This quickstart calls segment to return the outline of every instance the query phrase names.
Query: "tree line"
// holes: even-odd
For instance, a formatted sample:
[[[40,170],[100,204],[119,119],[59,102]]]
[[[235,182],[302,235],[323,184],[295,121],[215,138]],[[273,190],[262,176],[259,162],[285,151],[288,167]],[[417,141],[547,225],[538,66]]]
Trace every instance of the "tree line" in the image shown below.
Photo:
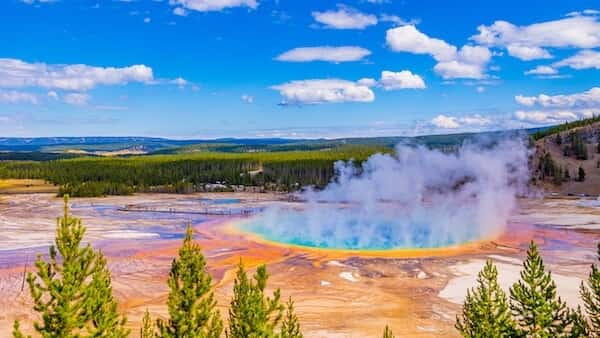
[[[303,151],[260,153],[207,153],[171,155],[136,156],[124,158],[87,157],[39,162],[29,161],[0,161],[0,178],[33,179],[43,179],[59,187],[59,196],[85,197],[111,195],[126,195],[138,192],[158,192],[181,193],[204,191],[208,184],[222,184],[227,187],[239,185],[248,186],[265,186],[276,190],[291,191],[307,185],[322,186],[326,185],[334,175],[333,163],[339,160],[355,160],[358,165],[374,153],[391,150],[377,147],[359,146],[345,146],[323,151]]]

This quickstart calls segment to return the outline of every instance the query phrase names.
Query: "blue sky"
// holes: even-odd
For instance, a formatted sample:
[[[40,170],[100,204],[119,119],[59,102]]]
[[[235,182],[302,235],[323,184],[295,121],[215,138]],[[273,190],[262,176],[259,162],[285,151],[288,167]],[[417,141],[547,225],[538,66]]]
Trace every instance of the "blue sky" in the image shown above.
[[[126,1],[8,0],[0,2],[0,136],[106,136],[127,135],[181,138],[250,137],[322,137],[412,135],[515,128],[548,125],[600,113],[600,8],[597,1],[465,1],[357,0],[353,1],[231,0],[130,0]]]

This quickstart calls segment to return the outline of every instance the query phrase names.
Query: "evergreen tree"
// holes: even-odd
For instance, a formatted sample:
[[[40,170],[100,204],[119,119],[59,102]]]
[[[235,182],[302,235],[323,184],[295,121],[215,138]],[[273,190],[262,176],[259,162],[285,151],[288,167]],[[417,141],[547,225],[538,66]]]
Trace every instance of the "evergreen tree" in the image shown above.
[[[149,311],[146,308],[142,321],[142,326],[140,330],[140,337],[143,338],[152,338],[156,337],[155,330],[153,323],[151,319]]]
[[[559,132],[556,136],[555,141],[556,144],[560,146],[562,143],[562,138],[560,133]]]
[[[567,336],[571,338],[587,337],[591,337],[589,325],[582,311],[580,306],[575,310],[571,310],[569,316],[572,325],[570,329],[570,334]],[[598,335],[593,335],[596,337]]]
[[[386,325],[384,330],[383,337],[384,338],[395,338],[392,331],[389,327],[390,326]]]
[[[590,273],[588,278],[587,285],[582,282],[580,289],[580,293],[585,306],[585,311],[589,319],[590,324],[590,328],[596,337],[600,337],[600,271],[596,265],[592,264]],[[597,249],[598,257],[600,260],[600,242]]]
[[[586,174],[584,169],[580,166],[578,170],[578,181],[580,182],[584,182]]]
[[[206,270],[206,262],[199,245],[193,242],[193,228],[188,224],[182,247],[179,250],[178,258],[174,259],[172,263],[168,284],[170,290],[168,298],[168,309],[169,317],[168,321],[158,320],[157,324],[160,337],[187,338],[219,338],[222,332],[223,324],[219,312],[216,308],[216,302],[211,287],[212,278]]]
[[[497,269],[491,260],[487,260],[483,269],[479,272],[477,280],[478,287],[467,291],[467,297],[461,315],[457,316],[456,327],[464,337],[509,337],[514,336],[514,324],[510,316],[508,301],[506,295],[500,287],[497,280],[498,273]]]
[[[519,335],[529,337],[569,337],[571,332],[573,320],[572,314],[563,301],[557,296],[555,283],[552,279],[550,272],[546,272],[543,261],[538,252],[536,244],[532,241],[527,253],[527,258],[523,264],[523,269],[520,274],[521,279],[510,288],[511,301],[510,305]]]
[[[234,282],[234,292],[229,311],[229,329],[226,335],[231,338],[243,338],[276,337],[275,329],[281,320],[283,312],[283,307],[280,303],[280,290],[278,289],[274,292],[272,297],[265,297],[265,291],[268,274],[264,265],[259,266],[252,280],[249,279],[241,261],[240,261]]]
[[[28,273],[27,281],[34,304],[34,310],[39,313],[42,321],[33,323],[35,330],[43,337],[59,337],[63,338],[80,337],[127,337],[130,331],[125,328],[126,319],[117,313],[117,305],[113,297],[110,276],[103,254],[94,251],[90,245],[80,246],[86,230],[79,219],[69,215],[68,196],[65,196],[63,217],[57,220],[57,234],[54,245],[49,248],[49,261],[43,260],[39,255],[35,263],[37,274]],[[23,337],[19,327],[19,322],[14,323],[13,337]]]
[[[600,153],[600,138],[598,141],[596,152],[597,150],[597,153]]]
[[[303,336],[300,329],[300,325],[296,314],[294,310],[294,304],[290,296],[286,305],[286,313],[282,323],[280,338],[302,338]]]

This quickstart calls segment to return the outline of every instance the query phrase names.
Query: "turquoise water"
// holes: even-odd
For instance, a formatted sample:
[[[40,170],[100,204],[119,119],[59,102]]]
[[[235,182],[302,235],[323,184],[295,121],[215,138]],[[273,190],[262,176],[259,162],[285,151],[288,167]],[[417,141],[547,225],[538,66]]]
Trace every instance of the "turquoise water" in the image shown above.
[[[376,250],[438,248],[453,246],[474,240],[481,237],[473,230],[478,227],[464,226],[459,229],[448,229],[447,224],[442,223],[436,224],[414,220],[406,223],[396,218],[381,217],[377,220],[370,217],[364,218],[359,215],[340,217],[334,211],[317,222],[310,215],[299,212],[288,212],[283,216],[264,215],[242,222],[239,226],[242,231],[250,232],[266,240],[286,244],[325,249]]]

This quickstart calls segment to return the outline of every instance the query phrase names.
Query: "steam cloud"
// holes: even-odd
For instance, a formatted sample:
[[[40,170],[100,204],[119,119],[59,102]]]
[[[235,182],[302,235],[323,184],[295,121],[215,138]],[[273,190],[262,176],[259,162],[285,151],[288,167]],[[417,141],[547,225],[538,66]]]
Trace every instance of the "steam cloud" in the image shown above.
[[[425,248],[445,246],[493,236],[503,230],[508,218],[516,205],[516,195],[524,191],[528,178],[528,151],[522,140],[504,140],[497,142],[482,144],[464,144],[457,152],[445,153],[420,146],[397,145],[395,155],[381,154],[372,155],[360,168],[350,162],[339,162],[335,163],[336,177],[324,190],[307,189],[298,196],[307,202],[299,208],[293,208],[277,206],[269,208],[260,216],[242,225],[246,230],[251,231],[267,239],[295,244],[326,248],[371,249],[410,248]]]

